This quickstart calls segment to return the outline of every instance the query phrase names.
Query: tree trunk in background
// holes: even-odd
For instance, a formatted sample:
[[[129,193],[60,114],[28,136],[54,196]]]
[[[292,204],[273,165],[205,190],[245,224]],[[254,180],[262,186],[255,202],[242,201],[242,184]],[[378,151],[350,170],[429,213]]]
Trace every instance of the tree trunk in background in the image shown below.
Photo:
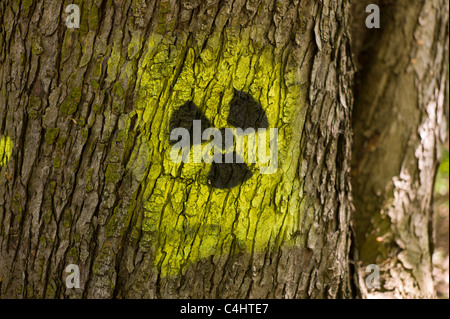
[[[382,14],[381,29],[377,31],[363,29],[360,19],[355,18],[353,26],[357,59],[360,65],[357,80],[353,121],[354,136],[352,170],[352,185],[355,208],[354,216],[359,260],[359,279],[363,296],[406,298],[434,297],[434,290],[432,276],[432,210],[435,174],[438,166],[439,139],[444,139],[444,100],[447,77],[448,49],[448,2],[444,0],[413,1],[401,0],[397,1],[381,1]],[[375,292],[367,290],[364,282],[367,275],[364,268],[370,264],[378,264],[381,272],[381,289]],[[356,13],[364,12],[364,6],[373,1],[363,1],[353,8]]]
[[[44,0],[40,1],[1,1],[0,6],[0,133],[10,138],[14,146],[7,165],[0,168],[0,297],[23,298],[95,297],[100,298],[178,298],[348,298],[353,296],[349,264],[351,203],[349,186],[353,66],[349,42],[349,1],[250,1],[171,1],[119,0],[76,1],[82,12],[80,29],[66,29],[64,8],[73,1]],[[210,167],[206,164],[177,165],[169,161],[169,119],[181,105],[192,100],[213,125],[219,128],[227,126],[228,106],[236,89],[249,94],[264,110],[270,126],[279,129],[279,169],[275,175],[260,175],[256,165],[250,166],[253,176],[236,187],[221,189],[211,187],[207,178]],[[80,265],[82,289],[67,289],[65,267],[70,264]],[[409,82],[419,87],[425,98],[433,95],[420,83]],[[418,64],[423,77],[426,71]],[[412,111],[423,112],[421,107]]]

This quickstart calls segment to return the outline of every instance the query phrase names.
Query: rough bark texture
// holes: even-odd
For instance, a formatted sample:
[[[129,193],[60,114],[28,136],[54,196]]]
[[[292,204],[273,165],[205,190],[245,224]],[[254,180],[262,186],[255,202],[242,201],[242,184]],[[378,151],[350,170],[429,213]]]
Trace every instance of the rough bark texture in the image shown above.
[[[73,1],[82,8],[81,29],[66,29],[64,9],[70,1],[42,0],[38,1],[1,1],[0,6],[0,132],[14,143],[8,163],[0,168],[0,297],[26,298],[97,297],[175,298],[179,297],[218,298],[347,298],[352,296],[349,266],[350,232],[350,167],[352,92],[353,67],[349,42],[349,2],[345,0],[321,1],[243,1],[167,1],[123,0]],[[240,186],[230,189],[213,189],[205,178],[206,165],[180,167],[168,161],[168,123],[170,115],[183,103],[193,100],[216,127],[226,126],[227,107],[234,89],[249,93],[265,110],[270,126],[280,129],[279,169],[275,175],[261,175],[252,167],[254,176]],[[66,289],[64,268],[69,264],[78,264],[81,269],[81,289]],[[417,84],[427,98],[429,89]]]
[[[380,1],[382,14],[381,30],[369,31],[363,28],[360,20],[354,20],[354,36],[358,38],[356,42],[356,52],[360,66],[358,71],[353,121],[354,135],[352,175],[353,195],[355,207],[355,225],[360,266],[359,275],[363,296],[406,298],[434,297],[432,274],[432,212],[434,181],[438,163],[439,140],[444,138],[444,100],[447,77],[448,49],[448,2],[443,0],[412,1],[408,0]],[[376,292],[365,289],[365,266],[376,263],[381,269],[381,289]],[[355,7],[355,12],[361,12],[362,8]]]

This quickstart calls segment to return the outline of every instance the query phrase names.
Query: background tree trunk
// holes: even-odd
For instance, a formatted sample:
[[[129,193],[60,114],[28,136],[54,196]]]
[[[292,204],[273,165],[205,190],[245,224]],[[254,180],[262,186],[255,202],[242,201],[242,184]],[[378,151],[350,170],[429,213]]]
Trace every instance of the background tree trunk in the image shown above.
[[[360,265],[359,276],[363,295],[387,298],[429,298],[435,296],[432,274],[432,255],[433,249],[432,214],[435,176],[438,166],[440,140],[445,141],[444,102],[448,68],[448,2],[439,0],[423,1],[405,1],[379,1],[383,13],[380,31],[368,31],[361,28],[360,20],[354,20],[354,37],[359,38],[354,49],[360,64],[356,87],[353,123],[354,136],[352,174],[353,195],[355,207],[355,226]],[[376,291],[367,290],[364,282],[367,275],[364,267],[370,264],[377,264],[381,271],[381,289]],[[361,12],[367,1],[354,8],[356,12]]]

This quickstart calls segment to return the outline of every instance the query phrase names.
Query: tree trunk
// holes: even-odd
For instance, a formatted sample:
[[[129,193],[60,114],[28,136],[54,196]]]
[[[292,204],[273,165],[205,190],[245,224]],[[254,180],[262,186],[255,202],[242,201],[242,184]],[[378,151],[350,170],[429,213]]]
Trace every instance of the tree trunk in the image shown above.
[[[364,266],[376,262],[383,271],[383,291],[390,290],[393,296],[434,296],[430,282],[430,220],[434,172],[437,164],[435,149],[442,117],[442,91],[444,87],[448,9],[443,0],[399,1],[382,10],[382,30],[365,30],[364,7],[357,10],[363,17],[353,16],[353,23],[366,31],[353,33],[354,53],[351,47],[351,9],[349,0],[197,0],[187,1],[165,0],[3,1],[0,9],[0,298],[348,298],[370,296],[364,287]],[[219,164],[197,163],[176,163],[171,160],[171,129],[194,120],[222,130],[228,127],[278,128],[278,168],[274,174],[262,174],[262,163]],[[67,29],[65,8],[73,2],[81,8],[80,29]],[[81,288],[66,287],[66,267],[73,263],[81,268]],[[353,53],[362,63],[355,92]],[[354,91],[356,95],[356,112],[352,115]],[[353,186],[350,180],[353,163]]]
[[[54,298],[64,297],[213,298],[334,298],[351,296],[348,260],[350,241],[349,163],[351,143],[350,130],[352,65],[349,41],[349,4],[347,0],[323,1],[76,1],[82,12],[80,29],[66,29],[64,7],[70,3],[46,0],[34,2],[3,1],[0,5],[2,18],[0,132],[11,139],[14,145],[9,163],[2,168],[0,196],[0,259],[1,297]],[[229,104],[236,89],[250,96],[264,109],[269,126],[279,130],[279,168],[274,175],[261,175],[256,167],[250,166],[253,176],[235,187],[214,188],[207,177],[211,167],[206,164],[175,164],[170,161],[168,124],[171,116],[184,103],[192,101],[215,127],[226,128]],[[75,264],[81,268],[81,289],[66,289],[65,266]]]
[[[435,176],[438,166],[439,141],[445,139],[444,101],[447,77],[448,55],[448,2],[444,0],[415,1],[401,0],[397,1],[381,1],[383,15],[380,30],[362,34],[354,23],[355,34],[363,41],[356,46],[356,53],[361,64],[356,87],[353,123],[354,136],[352,174],[356,237],[360,265],[359,276],[363,295],[387,298],[429,298],[435,296],[432,275],[432,212]],[[376,291],[367,290],[364,282],[367,275],[364,268],[370,264],[377,264],[381,272],[381,289]]]

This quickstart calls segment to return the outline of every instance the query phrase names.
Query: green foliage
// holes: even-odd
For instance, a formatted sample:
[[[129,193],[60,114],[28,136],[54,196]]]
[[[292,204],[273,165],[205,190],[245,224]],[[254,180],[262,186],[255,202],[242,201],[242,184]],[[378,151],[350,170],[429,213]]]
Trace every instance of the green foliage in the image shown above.
[[[448,208],[449,204],[448,198],[449,190],[449,151],[448,146],[446,147],[442,147],[442,157],[438,172],[436,179],[436,184],[435,189],[437,197],[438,196],[446,196],[447,198],[446,203]]]

